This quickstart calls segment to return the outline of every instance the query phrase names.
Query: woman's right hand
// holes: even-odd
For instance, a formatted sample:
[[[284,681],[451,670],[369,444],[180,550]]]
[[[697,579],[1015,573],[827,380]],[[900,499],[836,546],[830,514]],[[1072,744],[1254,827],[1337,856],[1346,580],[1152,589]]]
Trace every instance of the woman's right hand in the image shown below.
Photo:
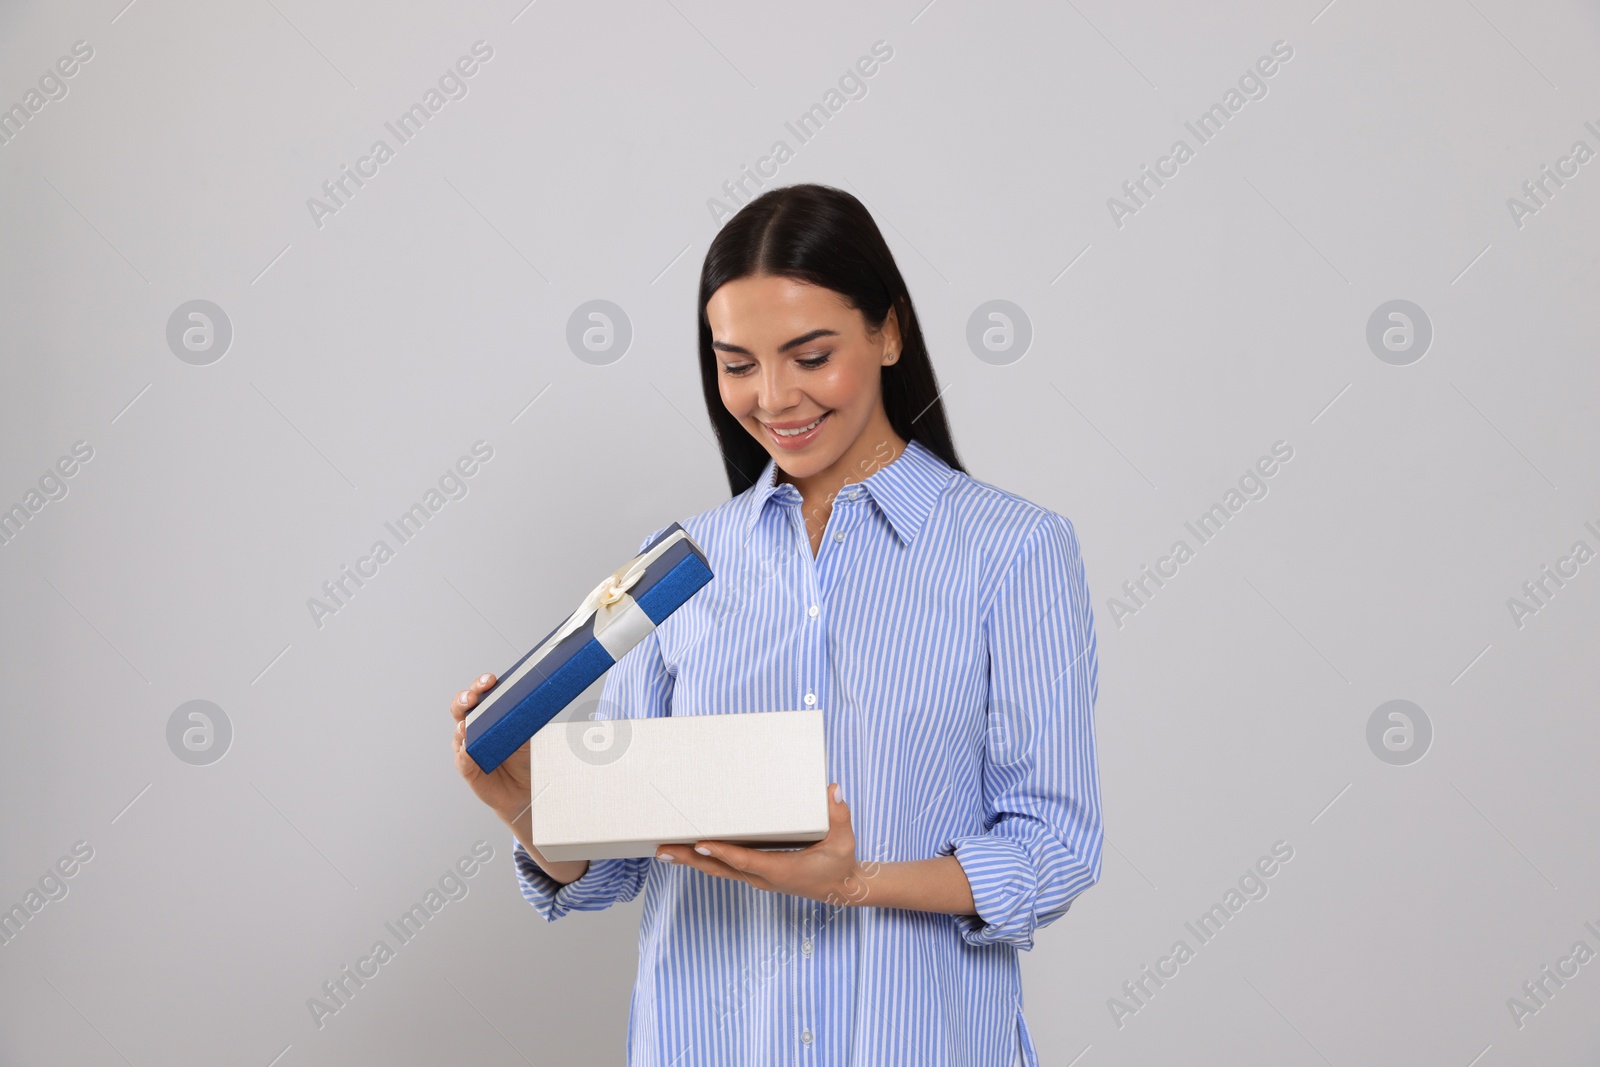
[[[508,824],[517,822],[531,805],[531,777],[529,744],[526,743],[491,772],[485,773],[467,752],[465,746],[465,720],[483,694],[494,686],[497,677],[490,673],[481,675],[466,689],[457,694],[451,704],[451,713],[456,723],[453,742],[456,768],[478,797]]]
[[[555,881],[569,884],[588,871],[589,860],[547,861],[532,844],[532,816],[530,740],[488,774],[484,772],[465,750],[465,720],[484,693],[494,686],[497,678],[491,673],[482,675],[465,690],[458,693],[451,703],[451,713],[456,723],[453,742],[457,770],[481,800],[507,825],[535,862]]]

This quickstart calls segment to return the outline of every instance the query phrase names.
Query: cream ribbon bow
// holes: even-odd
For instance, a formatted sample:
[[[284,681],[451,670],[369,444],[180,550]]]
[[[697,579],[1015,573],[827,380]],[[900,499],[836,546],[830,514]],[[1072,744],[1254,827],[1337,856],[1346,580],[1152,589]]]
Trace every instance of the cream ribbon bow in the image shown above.
[[[626,618],[631,611],[642,617],[650,629],[652,625],[627,592],[642,578],[648,567],[679,541],[687,538],[687,532],[680,528],[649,551],[638,556],[603,579],[585,598],[578,608],[546,644],[552,647],[587,623],[592,616],[596,618],[594,630],[597,639],[610,628]],[[645,635],[640,634],[634,643]]]

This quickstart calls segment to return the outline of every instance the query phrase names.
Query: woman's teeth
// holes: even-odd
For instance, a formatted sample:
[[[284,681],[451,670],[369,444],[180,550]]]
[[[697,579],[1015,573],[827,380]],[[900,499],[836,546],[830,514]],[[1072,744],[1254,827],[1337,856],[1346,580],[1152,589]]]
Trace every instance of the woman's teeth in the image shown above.
[[[779,436],[789,437],[801,435],[816,427],[825,416],[820,416],[807,426],[789,430],[785,430],[772,428],[772,432]]]

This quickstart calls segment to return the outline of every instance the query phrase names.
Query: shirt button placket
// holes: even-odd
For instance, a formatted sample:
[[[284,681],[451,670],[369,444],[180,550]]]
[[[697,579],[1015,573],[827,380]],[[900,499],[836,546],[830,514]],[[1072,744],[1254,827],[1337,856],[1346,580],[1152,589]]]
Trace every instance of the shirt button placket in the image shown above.
[[[803,1054],[811,1048],[814,1036],[810,1027],[812,1016],[817,999],[814,995],[814,977],[808,968],[803,966],[797,969],[795,977],[798,995],[796,1000],[797,1016],[801,1026],[799,1036],[802,1048],[802,1062],[809,1058]],[[799,910],[804,923],[810,923],[810,912],[805,901],[800,901]],[[809,960],[811,941],[809,937],[805,937],[802,942],[802,955]]]
[[[820,624],[823,576],[832,565],[831,559],[822,558],[828,551],[826,547],[813,557],[803,521],[796,524],[799,543],[805,555],[807,588],[803,591],[805,609],[802,672],[799,682],[801,706],[809,710],[825,705],[826,692],[823,688],[827,675],[826,648],[826,628]],[[801,898],[795,902],[800,925],[800,952],[803,965],[793,970],[795,1018],[800,1046],[800,1063],[816,1060],[810,1054],[815,1040],[813,1011],[819,1000],[816,994],[817,977],[812,967],[804,965],[812,959],[815,949],[811,928],[815,917],[815,905]]]
[[[817,708],[819,701],[817,690],[825,667],[823,660],[824,636],[821,626],[807,629],[802,646],[805,650],[800,681],[802,706],[807,709]],[[820,618],[820,602],[821,598],[818,561],[812,554],[804,531],[804,523],[797,515],[797,532],[808,566],[807,572],[806,613],[809,620],[816,621]]]

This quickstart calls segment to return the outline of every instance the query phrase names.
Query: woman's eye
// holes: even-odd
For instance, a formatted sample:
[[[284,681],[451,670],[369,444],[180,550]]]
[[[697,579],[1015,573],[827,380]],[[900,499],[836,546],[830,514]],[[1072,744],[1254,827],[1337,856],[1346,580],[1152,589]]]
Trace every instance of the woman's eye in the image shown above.
[[[831,353],[824,353],[818,356],[803,359],[796,361],[801,365],[810,368],[819,367],[826,363],[831,355]]]
[[[724,371],[731,376],[741,376],[751,369],[755,365],[751,364],[732,365],[724,364]]]

